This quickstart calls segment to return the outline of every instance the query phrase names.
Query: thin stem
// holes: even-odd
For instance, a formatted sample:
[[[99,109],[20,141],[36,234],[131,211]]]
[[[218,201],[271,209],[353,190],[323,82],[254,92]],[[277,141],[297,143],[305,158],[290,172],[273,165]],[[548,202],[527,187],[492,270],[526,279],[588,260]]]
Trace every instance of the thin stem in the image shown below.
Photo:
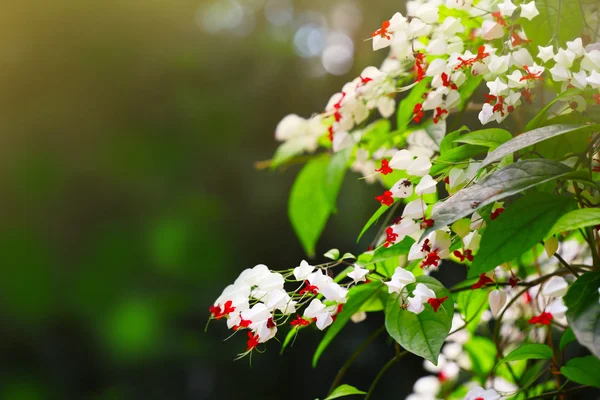
[[[562,265],[571,271],[571,273],[577,277],[579,277],[579,275],[556,251],[554,254],[554,255],[559,261]]]
[[[385,329],[384,325],[370,335],[357,349],[339,370],[329,390],[329,395],[338,386],[344,376],[346,372],[356,359],[373,340],[381,334]]]
[[[409,353],[405,351],[398,354],[391,359],[384,365],[375,378],[370,387],[366,395],[364,400],[368,400],[370,399],[375,388],[377,384],[382,377],[388,369],[392,367],[395,363],[399,361]]]

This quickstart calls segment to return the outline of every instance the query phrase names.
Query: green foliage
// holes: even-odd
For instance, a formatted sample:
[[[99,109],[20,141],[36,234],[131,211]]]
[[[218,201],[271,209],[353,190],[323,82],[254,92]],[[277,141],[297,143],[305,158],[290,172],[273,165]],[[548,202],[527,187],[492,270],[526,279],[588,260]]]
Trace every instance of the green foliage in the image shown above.
[[[441,348],[451,328],[454,309],[454,304],[449,291],[437,280],[428,276],[419,276],[413,284],[407,286],[409,290],[414,290],[417,283],[422,283],[435,292],[437,298],[449,296],[447,300],[440,306],[437,313],[427,304],[424,311],[419,314],[415,314],[402,308],[401,296],[397,294],[389,296],[385,312],[385,325],[388,333],[403,347],[408,351],[430,361],[436,365]]]
[[[475,156],[486,152],[487,148],[483,146],[468,145],[460,146],[449,150],[434,161],[430,173],[433,177],[445,172],[453,167],[457,164],[461,164],[465,165],[467,161]]]
[[[346,172],[349,159],[353,151],[353,147],[351,146],[336,153],[332,156],[326,170],[323,185],[324,192],[328,199],[330,209],[335,213],[337,208],[336,204],[338,195],[340,189]]]
[[[556,102],[561,101],[565,99],[582,93],[581,89],[574,88],[570,88],[565,91],[561,93],[552,100],[533,118],[530,121],[526,126],[526,131],[530,131],[539,127],[545,121],[545,117],[548,111]]]
[[[327,222],[330,215],[334,210],[335,202],[345,171],[342,159],[347,153],[333,159],[324,155],[313,159],[307,163],[298,175],[291,190],[288,207],[288,214],[293,227],[303,246],[305,251],[310,257],[314,256],[316,243]]]
[[[482,164],[482,168],[494,162],[499,160],[508,155],[532,145],[557,136],[582,131],[589,132],[593,130],[598,130],[600,125],[574,125],[560,124],[558,125],[551,125],[535,129],[517,136],[509,141],[501,145],[489,154],[484,160]]]
[[[378,210],[374,213],[363,227],[357,239],[357,243],[361,239],[364,234],[372,225],[378,221],[379,217],[385,213],[387,211],[388,211],[391,206],[381,205]]]
[[[600,388],[600,360],[593,356],[588,356],[586,357],[574,358],[568,361],[567,364],[560,369],[561,373],[571,381]]]
[[[563,333],[561,337],[560,344],[560,350],[562,350],[570,343],[576,340],[576,338],[571,327],[568,327]]]
[[[371,282],[369,283],[355,286],[349,290],[348,299],[342,310],[337,316],[335,320],[327,330],[325,335],[318,346],[313,357],[312,364],[315,368],[319,359],[323,352],[347,323],[353,314],[359,311],[362,305],[375,295],[383,284],[379,282]]]
[[[540,14],[531,21],[524,18],[519,20],[529,39],[541,46],[545,46],[550,45],[555,38],[562,47],[568,41],[580,36],[582,32],[585,22],[580,5],[579,0],[535,0],[536,6]]]
[[[513,204],[499,217],[490,224],[482,235],[480,248],[472,263],[468,276],[473,277],[491,270],[503,263],[515,259],[543,239],[557,220],[571,209],[576,207],[574,200],[565,196],[552,195],[544,193],[531,193],[519,199]]]
[[[517,162],[492,173],[475,184],[461,190],[437,207],[432,216],[434,220],[434,226],[425,231],[424,235],[434,230],[451,224],[456,221],[469,215],[485,206],[543,183],[567,176],[571,173],[571,169],[563,164],[555,161],[534,159],[532,160],[521,160]]]
[[[500,361],[502,363],[521,360],[540,359],[551,359],[553,354],[552,349],[548,346],[544,344],[525,344],[514,350],[506,356]]]
[[[600,225],[600,209],[596,208],[586,208],[584,209],[579,209],[571,211],[565,214],[554,224],[549,233],[552,234],[570,231],[589,226]]]
[[[470,100],[472,96],[481,84],[483,80],[483,76],[476,76],[470,75],[465,82],[459,89],[461,99],[459,104],[456,108],[460,111],[464,110]]]
[[[511,133],[503,129],[495,128],[490,128],[471,132],[459,137],[455,142],[488,147],[494,149],[504,143],[512,139]]]
[[[404,255],[409,253],[410,248],[415,241],[410,237],[406,236],[402,241],[391,246],[387,248],[383,247],[376,250],[373,257],[368,264],[375,263],[383,261],[387,259]]]
[[[462,132],[468,132],[468,127],[464,126],[459,129],[455,131],[448,133],[442,140],[440,144],[440,154],[443,155],[449,151],[457,147],[458,146],[456,142],[460,136]]]
[[[456,303],[464,318],[466,323],[468,323],[467,328],[470,332],[474,332],[477,327],[482,314],[487,309],[488,301],[489,289],[482,289],[478,290],[466,290],[459,292],[456,298]]]
[[[412,119],[415,105],[423,102],[423,94],[429,91],[429,87],[428,86],[431,81],[431,78],[426,78],[422,80],[411,89],[407,97],[400,101],[397,114],[397,130],[404,130],[408,125]]]
[[[600,272],[587,272],[579,277],[569,288],[568,292],[564,297],[565,304],[568,308],[566,315],[570,326],[579,343],[588,348],[596,357],[600,357],[600,343],[598,339],[600,336],[600,311],[599,294],[598,290],[600,287]]]
[[[462,347],[467,351],[472,363],[473,371],[478,378],[483,382],[494,368],[496,359],[497,350],[495,345],[491,340],[486,337],[480,336],[474,336]]]
[[[336,399],[342,397],[354,395],[364,395],[367,393],[360,390],[350,385],[342,384],[333,390],[329,396],[325,400],[331,400]]]

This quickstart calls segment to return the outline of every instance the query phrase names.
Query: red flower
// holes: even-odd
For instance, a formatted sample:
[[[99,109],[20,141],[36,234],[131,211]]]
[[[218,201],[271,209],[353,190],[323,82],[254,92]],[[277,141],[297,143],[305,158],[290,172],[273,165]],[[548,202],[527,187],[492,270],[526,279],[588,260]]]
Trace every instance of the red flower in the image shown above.
[[[509,278],[509,281],[508,281],[512,289],[513,288],[514,288],[519,280],[519,278],[517,278],[513,276],[514,277]]]
[[[422,105],[423,104],[420,103],[416,104],[413,110],[413,118],[415,122],[419,123],[421,119],[424,115],[424,113],[422,109]]]
[[[462,68],[471,66],[477,62],[482,60],[490,55],[490,53],[485,52],[485,46],[481,45],[478,49],[478,53],[475,57],[464,60],[460,57],[458,57],[458,60],[462,62],[457,66],[456,65],[455,70],[457,70]]]
[[[223,305],[223,309],[216,305],[210,306],[209,310],[214,317],[218,320],[225,316],[228,316],[231,312],[235,311],[235,307],[232,306],[232,302],[233,301],[229,300]]]
[[[595,93],[593,97],[596,103],[596,104],[600,104],[600,95],[599,93]]]
[[[267,322],[266,327],[270,329],[271,328],[277,327],[276,326],[276,325],[273,320],[272,317],[267,320]]]
[[[386,175],[393,172],[393,170],[390,166],[389,168],[389,164],[388,160],[384,159],[381,162],[381,166],[380,168],[375,170],[377,172],[379,172],[383,174],[384,175]]]
[[[476,289],[481,288],[485,285],[494,283],[495,282],[484,273],[483,272],[480,276],[478,281],[473,285],[472,284],[472,289]]]
[[[259,338],[258,334],[253,334],[252,332],[248,332],[248,339],[249,337],[247,344],[247,351],[253,350],[254,348],[258,346],[259,342]]]
[[[217,305],[213,305],[209,307],[209,311],[212,315],[214,317],[218,319],[222,316],[222,312],[220,307]]]
[[[550,313],[546,312],[542,312],[540,315],[532,317],[528,322],[529,324],[533,324],[550,325],[550,324],[553,319],[553,315]]]
[[[380,36],[385,38],[389,40],[391,39],[391,34],[388,30],[388,29],[390,25],[390,21],[388,20],[389,21],[384,21],[381,26],[381,28],[372,33],[372,37]]]
[[[423,217],[421,224],[420,222],[420,227],[421,229],[425,229],[434,225],[434,219],[428,219],[425,217]]]
[[[499,25],[506,26],[507,26],[507,24],[506,20],[502,15],[500,11],[495,11],[497,12],[492,12],[492,16],[496,21]]]
[[[429,266],[437,267],[438,266],[441,259],[435,250],[431,252],[429,252],[422,262],[421,267],[422,268]]]
[[[446,296],[442,298],[431,298],[427,301],[432,307],[435,313],[436,312],[437,312],[442,303],[448,299],[448,296]]]
[[[520,80],[520,81],[529,80],[540,80],[544,79],[541,77],[541,72],[537,73],[534,73],[530,72],[529,67],[526,65],[522,67],[524,68],[527,73],[527,74],[521,77]]]
[[[466,259],[471,262],[473,261],[473,259],[472,250],[468,249],[462,253],[458,250],[455,250],[453,253],[456,257],[460,259],[461,262],[464,262],[465,258]]]
[[[531,41],[532,40],[524,39],[515,32],[514,31],[511,35],[511,38],[512,46],[518,46],[522,44],[530,43]]]
[[[318,294],[318,287],[309,283],[309,281],[305,281],[305,287],[299,291],[299,294],[302,295],[306,293],[311,293],[315,295]]]
[[[433,118],[433,122],[437,124],[444,114],[448,114],[448,111],[440,107],[436,107],[436,109],[435,114]]]
[[[310,325],[311,321],[308,320],[303,318],[299,315],[297,313],[297,318],[289,323],[291,324],[289,325],[296,326],[306,326]]]
[[[390,191],[386,191],[381,195],[374,198],[381,203],[383,205],[389,206],[394,203],[394,200],[392,196],[392,192]]]
[[[241,320],[239,324],[233,327],[234,330],[237,330],[243,328],[248,328],[252,322],[251,320],[244,320],[242,317]]]
[[[504,213],[504,208],[500,207],[491,213],[490,218],[491,220],[495,220],[503,211]]]
[[[386,240],[384,244],[384,247],[389,247],[389,246],[394,244],[398,237],[398,234],[394,232],[392,227],[388,227],[385,232],[387,237],[386,236]]]

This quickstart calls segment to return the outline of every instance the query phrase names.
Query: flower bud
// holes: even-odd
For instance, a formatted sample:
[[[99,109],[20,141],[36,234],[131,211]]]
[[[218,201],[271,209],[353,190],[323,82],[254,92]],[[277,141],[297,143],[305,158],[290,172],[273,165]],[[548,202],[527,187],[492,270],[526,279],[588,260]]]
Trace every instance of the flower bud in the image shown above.
[[[354,313],[351,317],[352,322],[357,323],[359,323],[363,321],[367,318],[367,313],[364,311],[361,311]]]
[[[552,276],[543,286],[542,291],[542,295],[550,297],[561,297],[565,295],[568,288],[568,284],[565,279],[559,276]]]
[[[507,299],[506,291],[497,290],[493,290],[489,296],[489,301],[491,312],[495,318],[499,313],[505,304]]]
[[[559,243],[557,238],[555,237],[551,237],[544,242],[545,251],[546,253],[549,258],[553,256],[556,252],[558,249]]]

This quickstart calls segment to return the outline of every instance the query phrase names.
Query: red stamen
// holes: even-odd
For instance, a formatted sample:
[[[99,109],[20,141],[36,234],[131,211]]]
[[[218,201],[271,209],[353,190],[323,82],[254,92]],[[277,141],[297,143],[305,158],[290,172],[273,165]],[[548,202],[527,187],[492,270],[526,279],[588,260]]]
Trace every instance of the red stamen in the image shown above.
[[[442,298],[431,298],[427,301],[432,307],[435,313],[436,312],[437,312],[442,303],[448,299],[448,296],[446,296]]]
[[[526,65],[522,67],[527,73],[527,74],[521,77],[519,81],[530,80],[543,80],[543,77],[541,77],[541,72],[536,73],[532,73],[527,65]]]
[[[374,198],[381,203],[383,205],[389,206],[394,203],[394,200],[392,196],[392,192],[390,191],[386,191],[381,195]]]
[[[247,351],[253,350],[254,348],[258,346],[259,342],[259,338],[258,334],[253,334],[252,332],[248,332],[248,339],[249,337],[247,344]]]
[[[528,322],[529,324],[533,324],[550,325],[552,320],[553,320],[553,315],[550,313],[546,312],[542,312],[540,315],[532,317]]]
[[[375,169],[376,172],[380,172],[381,174],[386,175],[393,172],[393,170],[390,166],[389,168],[389,161],[385,159],[384,158],[381,162],[381,166],[379,169]]]
[[[311,293],[315,295],[319,294],[318,293],[318,287],[309,283],[309,281],[305,281],[305,287],[299,291],[299,294],[302,295],[306,293]]]
[[[311,321],[303,318],[299,315],[297,313],[297,318],[289,323],[291,324],[289,325],[296,326],[306,326],[310,325]]]
[[[393,228],[392,227],[388,227],[385,232],[386,234],[386,240],[384,244],[384,248],[385,246],[386,248],[395,243],[398,237],[398,234],[393,232]]]

